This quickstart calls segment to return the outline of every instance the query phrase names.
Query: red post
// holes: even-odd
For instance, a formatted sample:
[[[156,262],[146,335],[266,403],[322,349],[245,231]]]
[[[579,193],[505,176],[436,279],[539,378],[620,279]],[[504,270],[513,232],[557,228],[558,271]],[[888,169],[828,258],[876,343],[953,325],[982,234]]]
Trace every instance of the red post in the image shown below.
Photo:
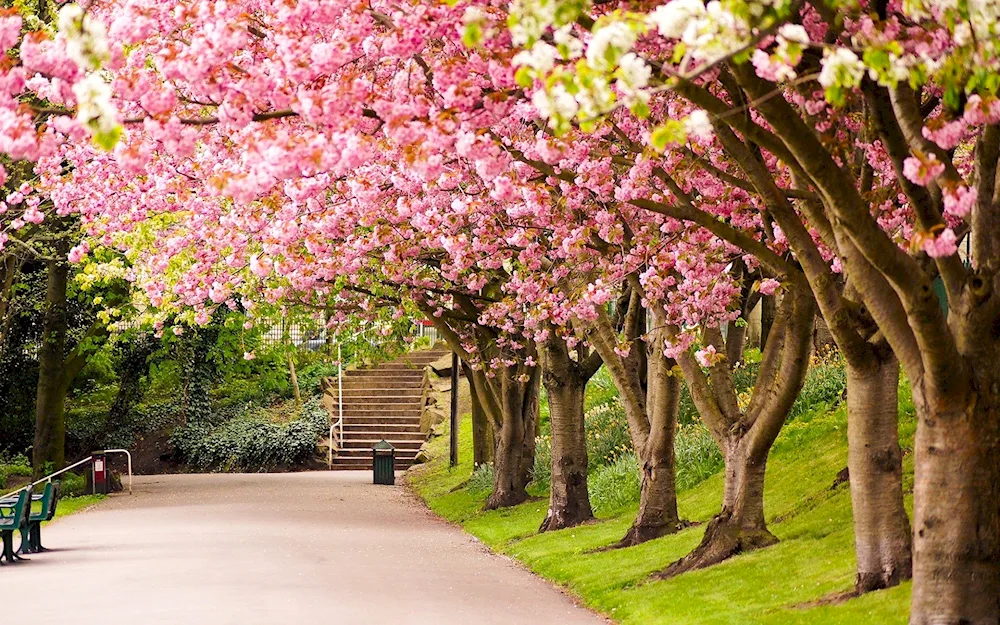
[[[110,482],[106,456],[103,451],[91,453],[93,457],[92,464],[92,474],[93,494],[108,494],[110,491]]]

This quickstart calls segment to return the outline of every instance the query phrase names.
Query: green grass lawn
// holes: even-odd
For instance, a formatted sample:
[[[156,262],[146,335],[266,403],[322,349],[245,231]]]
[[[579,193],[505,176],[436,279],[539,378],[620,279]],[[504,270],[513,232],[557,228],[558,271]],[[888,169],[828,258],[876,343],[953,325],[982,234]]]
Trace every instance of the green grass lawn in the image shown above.
[[[56,512],[55,519],[68,516],[96,504],[105,499],[106,495],[84,495],[70,498],[64,498],[59,500]]]
[[[704,529],[703,525],[629,549],[593,552],[620,539],[634,519],[635,507],[589,525],[543,534],[536,533],[547,509],[547,500],[534,500],[511,509],[483,513],[484,493],[470,493],[461,487],[472,471],[471,421],[467,416],[460,425],[460,465],[451,470],[447,465],[447,435],[430,442],[435,460],[411,472],[410,483],[435,513],[462,526],[494,550],[512,556],[582,599],[585,604],[623,624],[854,624],[858,623],[903,624],[908,621],[909,585],[840,602],[823,601],[853,587],[855,568],[849,489],[843,484],[833,488],[835,475],[846,466],[846,417],[843,407],[829,410],[823,405],[789,423],[773,449],[767,470],[766,511],[771,530],[782,542],[770,548],[739,556],[717,566],[663,581],[650,581],[650,574],[662,569],[697,545]],[[722,478],[717,474],[679,495],[680,512],[688,520],[706,522],[717,511],[721,500]],[[906,388],[901,388],[901,436],[905,448],[913,438],[912,408]],[[906,470],[912,472],[912,461],[908,458]],[[912,484],[911,473],[903,486]]]

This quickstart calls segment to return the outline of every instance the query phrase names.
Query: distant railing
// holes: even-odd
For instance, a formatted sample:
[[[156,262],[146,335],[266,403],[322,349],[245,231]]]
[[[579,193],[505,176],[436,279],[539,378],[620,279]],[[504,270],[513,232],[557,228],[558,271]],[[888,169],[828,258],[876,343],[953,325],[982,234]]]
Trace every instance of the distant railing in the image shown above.
[[[91,455],[73,464],[33,482],[5,495],[0,496],[0,500],[6,499],[23,491],[30,488],[32,489],[37,485],[50,482],[56,477],[70,471],[75,468],[93,461],[95,456]],[[112,449],[110,450],[104,450],[102,454],[121,453],[127,455],[128,476],[129,480],[128,485],[129,494],[132,494],[133,479],[132,464],[132,458],[130,452],[124,449]]]

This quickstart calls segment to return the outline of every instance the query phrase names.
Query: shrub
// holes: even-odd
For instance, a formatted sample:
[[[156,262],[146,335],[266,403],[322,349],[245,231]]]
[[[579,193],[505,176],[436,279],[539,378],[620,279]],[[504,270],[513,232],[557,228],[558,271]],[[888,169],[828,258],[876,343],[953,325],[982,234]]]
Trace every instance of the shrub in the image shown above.
[[[261,411],[251,411],[217,425],[198,421],[176,431],[170,439],[186,462],[202,470],[235,470],[262,471],[304,462],[315,452],[316,444],[327,427],[329,415],[318,399],[314,398],[306,402],[298,418],[284,423],[276,423]]]
[[[29,477],[33,474],[28,458],[22,454],[17,454],[8,458],[0,456],[0,489],[3,489],[9,477]]]
[[[487,463],[480,465],[475,469],[466,485],[466,489],[471,493],[480,494],[488,494],[492,493],[494,485],[494,470],[492,464]]]
[[[586,389],[586,408],[589,410],[593,408],[610,402],[614,400],[618,397],[618,391],[611,376],[606,367],[602,366],[594,376],[589,380]]]
[[[540,490],[544,490],[548,489],[551,483],[551,466],[552,458],[551,435],[540,436],[536,440],[536,445],[534,463],[532,471],[532,483],[534,487]]]
[[[840,400],[846,389],[846,373],[843,362],[837,353],[830,353],[817,356],[813,358],[803,387],[790,411],[789,419],[799,418],[811,412],[826,412],[829,408]]]
[[[635,456],[630,453],[619,458],[609,465],[599,467],[588,479],[590,499],[595,513],[604,516],[610,515],[638,501],[640,490],[640,484],[637,461]]]
[[[613,464],[618,458],[633,452],[627,420],[621,400],[617,396],[604,403],[598,405],[587,412],[585,422],[588,456],[589,465],[593,468]]]
[[[721,452],[706,427],[699,423],[680,426],[675,439],[676,469],[676,486],[679,491],[692,488],[717,472],[723,467],[724,462]]]
[[[60,497],[74,497],[87,494],[87,488],[85,476],[69,472],[60,476]]]
[[[297,371],[297,375],[301,393],[305,396],[309,396],[319,394],[321,390],[320,385],[323,378],[330,377],[336,377],[338,373],[338,368],[336,364],[331,362],[317,361],[306,366]]]

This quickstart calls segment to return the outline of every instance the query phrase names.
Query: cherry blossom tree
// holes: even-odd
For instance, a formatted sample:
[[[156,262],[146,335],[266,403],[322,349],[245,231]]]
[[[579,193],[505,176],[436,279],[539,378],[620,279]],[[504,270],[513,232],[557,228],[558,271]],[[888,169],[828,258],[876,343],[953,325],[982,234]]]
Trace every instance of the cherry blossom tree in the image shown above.
[[[586,5],[519,4],[514,36],[534,51],[542,33],[571,31],[579,25],[591,32],[586,45],[562,49],[557,67],[534,52],[524,65],[525,82],[545,78],[545,89],[535,98],[557,132],[578,120],[582,126],[622,105],[643,117],[652,94],[668,90],[699,108],[683,121],[663,120],[650,134],[649,145],[656,150],[678,145],[711,125],[741,174],[767,202],[786,235],[797,239],[796,253],[830,326],[851,326],[850,306],[831,289],[828,271],[814,264],[816,247],[804,238],[811,228],[836,252],[850,282],[881,335],[849,329],[837,341],[850,341],[861,370],[888,371],[892,359],[878,353],[880,340],[890,345],[911,382],[918,411],[913,556],[913,623],[997,621],[1000,535],[997,518],[998,421],[994,387],[996,245],[992,223],[998,204],[995,197],[996,7],[930,2],[840,4],[673,1],[645,13],[611,12],[608,6],[592,17]],[[859,551],[860,558],[874,564],[873,580],[859,579],[859,585],[890,583],[902,576],[899,550],[880,563],[881,550]],[[860,118],[863,130],[848,152],[835,140],[837,122]],[[888,452],[886,465],[895,473],[894,444],[880,435],[876,444]],[[797,198],[798,215],[786,211],[790,196],[782,186],[812,196]],[[880,414],[853,429],[861,435],[887,419]],[[933,286],[937,278],[944,287],[948,306],[943,310]],[[965,239],[970,251],[966,264],[956,250]],[[857,448],[852,454],[852,468],[865,464]]]

